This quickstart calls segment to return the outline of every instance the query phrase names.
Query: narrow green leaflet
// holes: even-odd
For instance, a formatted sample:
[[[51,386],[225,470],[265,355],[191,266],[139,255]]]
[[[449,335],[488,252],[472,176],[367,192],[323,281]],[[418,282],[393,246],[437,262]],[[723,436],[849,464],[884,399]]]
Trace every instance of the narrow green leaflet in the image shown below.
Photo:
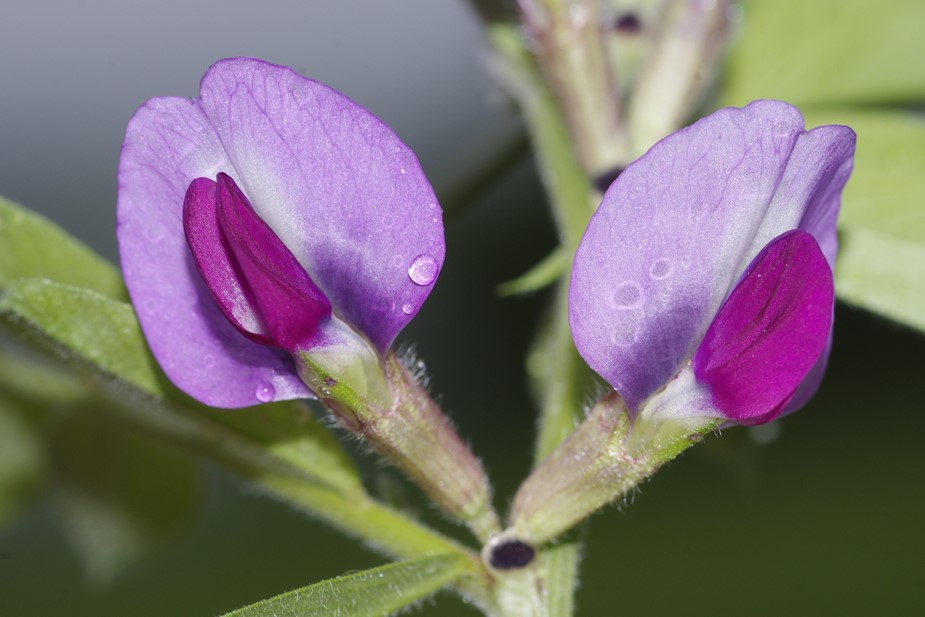
[[[922,34],[922,26],[925,22],[925,3],[920,0],[885,0],[875,3],[864,0],[750,0],[744,3],[742,30],[736,36],[725,78],[724,104],[741,105],[758,98],[777,98],[796,104],[897,102],[914,103],[925,99],[925,64],[919,60],[925,56],[925,38]]]
[[[104,373],[151,395],[162,396],[168,387],[149,354],[132,307],[125,303],[113,300],[93,290],[75,287],[43,279],[22,279],[10,286],[0,298],[0,315],[4,315],[15,325],[23,327],[44,339],[63,357],[82,361]]]
[[[859,134],[853,175],[846,188],[839,223],[841,246],[836,269],[836,291],[841,299],[921,330],[925,330],[925,229],[925,118],[915,113],[888,111],[847,111],[831,110],[807,115],[808,125],[833,123],[848,124]]]
[[[13,339],[11,335],[0,330],[0,392],[22,401],[28,401],[34,405],[57,404],[76,400],[86,396],[87,388],[76,375],[62,367],[59,363],[51,362],[44,356]]]
[[[125,291],[120,274],[115,267],[50,221],[39,215],[0,197],[0,289],[6,288],[19,278],[36,277],[46,278],[62,283],[90,289],[112,298],[125,298]]]
[[[361,479],[353,461],[332,432],[318,419],[305,404],[294,401],[288,401],[264,405],[258,408],[230,409],[203,408],[203,412],[215,421],[233,429],[294,467],[329,486],[348,494],[362,491]]]
[[[185,415],[176,417],[160,414],[146,416],[147,420],[168,421],[167,428],[212,443],[217,447],[230,447],[246,435],[246,449],[256,455],[270,454],[298,470],[341,490],[354,491],[359,489],[360,481],[356,469],[335,438],[308,410],[296,403],[284,403],[237,411],[210,409],[197,404],[177,391],[164,377],[150,353],[131,305],[108,298],[96,292],[42,279],[21,279],[0,296],[0,319],[29,332],[49,345],[61,356],[69,360],[78,360],[85,368],[149,396],[175,401],[186,410]],[[130,412],[143,413],[144,406],[135,405]],[[222,432],[227,426],[234,431]]]
[[[501,297],[532,293],[543,289],[551,285],[567,274],[566,270],[569,264],[568,250],[561,246],[555,249],[548,255],[524,274],[514,279],[498,285],[497,292]]]
[[[466,560],[459,555],[444,555],[404,561],[320,582],[228,613],[225,617],[376,617],[386,616],[434,593],[464,574]]]

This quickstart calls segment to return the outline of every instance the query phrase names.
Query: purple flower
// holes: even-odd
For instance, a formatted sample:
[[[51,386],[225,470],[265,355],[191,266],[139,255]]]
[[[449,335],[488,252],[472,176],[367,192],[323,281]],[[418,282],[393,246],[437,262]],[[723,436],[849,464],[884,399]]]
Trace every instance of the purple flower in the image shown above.
[[[756,101],[741,109],[723,109],[664,139],[622,173],[607,192],[576,253],[569,295],[570,322],[576,345],[587,362],[618,391],[632,412],[662,417],[712,417],[745,424],[762,423],[804,404],[819,386],[828,357],[834,299],[832,269],[837,250],[836,224],[841,192],[851,172],[856,134],[844,126],[823,126],[807,132],[797,109],[778,101]]]
[[[251,59],[226,59],[212,66],[202,79],[199,98],[154,98],[142,106],[129,123],[119,168],[118,238],[125,280],[150,347],[168,376],[185,392],[210,406],[235,407],[312,395],[296,370],[293,354],[366,355],[378,361],[425,301],[441,268],[445,251],[441,209],[413,153],[381,121],[339,93],[286,68]]]

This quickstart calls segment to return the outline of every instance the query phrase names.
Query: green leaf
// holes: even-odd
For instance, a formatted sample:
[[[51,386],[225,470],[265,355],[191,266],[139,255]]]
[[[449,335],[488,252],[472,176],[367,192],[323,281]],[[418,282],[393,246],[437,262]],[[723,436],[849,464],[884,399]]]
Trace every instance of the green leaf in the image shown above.
[[[836,291],[841,299],[921,330],[925,330],[925,173],[925,120],[921,115],[901,112],[828,110],[809,114],[808,119],[811,124],[840,123],[850,125],[859,135],[853,175],[846,188],[839,223],[841,246],[836,269]]]
[[[200,477],[196,468],[176,451],[132,428],[116,422],[97,408],[79,409],[60,423],[50,440],[55,479],[54,503],[63,519],[65,533],[80,557],[89,581],[98,585],[108,584],[128,566],[153,551],[188,521],[198,502],[200,491]]]
[[[241,410],[215,410],[199,405],[178,391],[166,380],[149,351],[132,307],[125,303],[110,299],[90,290],[77,288],[41,279],[23,279],[12,286],[0,299],[0,314],[41,338],[61,357],[78,362],[95,373],[154,397],[168,399],[187,409],[186,420],[192,419],[195,424],[184,427],[183,431],[203,431],[213,442],[215,430],[201,424],[208,417],[212,426],[221,425],[235,431],[225,441],[234,442],[246,437],[246,447],[259,457],[269,454],[299,471],[340,490],[355,491],[360,487],[359,475],[352,462],[332,434],[307,408],[294,402],[282,403]],[[144,412],[144,406],[134,405],[128,411],[137,415]],[[235,447],[220,443],[221,447]]]
[[[859,228],[846,228],[840,233],[841,245],[836,267],[835,290],[840,299],[925,332],[925,252],[923,245],[899,241],[887,235]]]
[[[307,405],[294,401],[262,405],[258,408],[230,409],[203,408],[203,412],[217,422],[238,432],[300,471],[323,483],[348,494],[362,490],[360,476],[353,461],[332,432],[311,411]]]
[[[148,394],[164,395],[166,385],[150,356],[132,307],[125,303],[113,300],[95,291],[66,285],[43,279],[22,279],[9,287],[4,295],[0,297],[0,314],[4,314],[16,325],[22,326],[43,338],[57,353],[66,358],[74,358]]]
[[[31,277],[42,277],[62,283],[90,289],[112,298],[125,298],[125,292],[120,273],[114,266],[97,255],[89,248],[68,234],[52,222],[39,215],[0,197],[0,289],[10,286],[17,279]]]
[[[740,105],[757,98],[779,98],[799,105],[825,103],[874,102],[916,102],[925,99],[925,64],[919,61],[925,54],[925,38],[922,34],[922,26],[925,22],[925,3],[920,0],[886,0],[875,3],[864,0],[752,0],[745,3],[742,30],[737,36],[729,61],[723,98],[725,104]]]
[[[86,396],[89,387],[64,367],[13,339],[9,334],[0,329],[0,390],[18,400],[44,404],[72,401]]]
[[[565,248],[560,246],[524,274],[513,280],[500,284],[497,288],[497,293],[502,297],[525,294],[538,291],[554,283],[561,277],[565,275],[569,262],[568,252]]]
[[[465,558],[454,555],[428,557],[400,562],[328,580],[281,595],[228,613],[225,617],[331,617],[377,617],[389,615],[413,603],[434,593],[463,574],[465,567]]]

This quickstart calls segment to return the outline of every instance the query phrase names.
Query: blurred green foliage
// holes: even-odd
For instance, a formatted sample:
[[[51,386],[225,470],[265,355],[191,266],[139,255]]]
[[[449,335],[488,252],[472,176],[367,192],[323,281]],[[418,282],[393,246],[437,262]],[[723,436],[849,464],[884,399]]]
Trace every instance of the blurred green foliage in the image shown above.
[[[203,486],[198,468],[149,435],[112,420],[116,406],[150,409],[154,401],[166,401],[276,457],[281,464],[346,492],[379,473],[366,458],[359,469],[315,417],[298,405],[273,406],[262,413],[204,411],[168,385],[148,354],[117,270],[50,223],[0,198],[0,525],[0,614],[24,616],[57,614],[132,615],[218,614],[314,581],[380,562],[351,541],[277,503],[243,491],[225,475],[213,473]],[[633,497],[633,505],[595,518],[587,534],[577,607],[579,615],[646,614],[853,615],[925,613],[923,458],[918,453],[925,422],[921,409],[924,338],[886,320],[839,307],[832,367],[819,395],[806,410],[779,423],[781,433],[731,429],[673,464]],[[925,331],[925,125],[920,114],[925,97],[924,3],[917,0],[849,1],[747,0],[718,100],[733,105],[764,97],[782,98],[801,106],[809,125],[844,122],[859,133],[855,173],[845,193],[836,284],[841,299],[903,324]],[[505,301],[495,295],[496,285],[525,271],[551,250],[557,233],[536,205],[543,201],[534,169],[521,165],[455,219],[447,234],[455,252],[427,309],[406,333],[427,360],[464,436],[471,436],[496,482],[502,503],[528,470],[535,417],[520,359],[526,355],[545,296]],[[439,607],[425,606],[420,613],[448,616],[476,614],[459,600],[443,596]],[[433,577],[417,577],[416,597],[440,587],[458,571],[441,567]],[[533,290],[555,277],[555,260],[520,283]],[[40,343],[38,355],[21,347],[24,332]],[[344,577],[353,583],[381,582],[367,573]],[[61,371],[61,356],[81,368],[74,375]],[[413,588],[384,581],[383,594]],[[85,587],[79,572],[104,589]],[[388,566],[382,572],[396,574],[403,566]],[[571,399],[591,392],[569,391]]]

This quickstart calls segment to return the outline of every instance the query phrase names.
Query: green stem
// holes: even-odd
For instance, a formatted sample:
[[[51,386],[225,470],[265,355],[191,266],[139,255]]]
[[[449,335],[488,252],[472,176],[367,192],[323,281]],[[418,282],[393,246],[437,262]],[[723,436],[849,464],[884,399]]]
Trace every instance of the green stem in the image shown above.
[[[596,204],[597,199],[586,172],[573,149],[569,130],[555,98],[544,83],[541,74],[516,25],[497,21],[487,24],[488,34],[499,58],[500,75],[518,101],[524,113],[539,168],[549,196],[564,253],[563,275],[570,270],[572,257]],[[567,306],[567,285],[560,282],[546,330],[540,334],[528,358],[528,370],[537,392],[541,405],[535,461],[541,461],[568,437],[580,420],[581,400],[591,389],[592,375],[574,347],[568,323]],[[572,598],[577,579],[580,544],[570,543],[561,547],[552,557],[540,555],[541,566],[532,568],[506,585],[502,584],[496,593],[502,606],[517,605],[516,593],[525,593],[527,597],[519,600],[520,605],[535,608],[536,614],[557,617],[567,617],[572,614]],[[532,578],[532,583],[526,584],[522,577]]]
[[[627,123],[630,136],[630,160],[640,157],[656,142],[683,126],[701,99],[706,88],[714,78],[729,30],[729,0],[706,3],[691,2],[687,0],[668,0],[659,19],[658,34],[632,95],[627,113]]]
[[[252,440],[202,414],[201,410],[164,402],[144,401],[129,407],[112,400],[106,408],[113,416],[235,472],[269,494],[333,526],[346,534],[360,539],[376,550],[394,558],[410,558],[450,553],[463,555],[469,564],[469,576],[456,585],[461,592],[482,607],[491,607],[486,590],[489,582],[477,553],[425,526],[401,512],[377,502],[368,495],[360,484],[328,484],[321,478],[309,476],[304,470],[277,456]]]
[[[414,376],[391,352],[385,359],[383,377],[388,385],[391,400],[386,407],[374,398],[358,395],[345,383],[332,378],[306,356],[302,358],[311,370],[302,371],[303,377],[318,394],[322,403],[335,414],[342,426],[359,437],[408,476],[446,513],[468,525],[478,539],[484,543],[494,534],[500,532],[500,524],[492,505],[490,484],[480,462],[458,435],[445,415]]]
[[[598,403],[577,430],[524,481],[515,497],[510,518],[510,528],[504,532],[505,536],[536,546],[552,540],[587,518],[595,511],[619,498],[648,478],[663,465],[697,442],[720,423],[718,419],[697,417],[681,419],[648,417],[644,412],[633,418],[616,392],[612,391]]]
[[[589,396],[594,388],[594,375],[579,355],[572,340],[568,319],[568,302],[567,285],[561,282],[557,287],[552,307],[553,312],[533,346],[528,357],[528,372],[540,403],[540,416],[534,456],[535,464],[539,464],[574,431],[582,419],[583,398]]]
[[[585,170],[593,177],[626,165],[626,136],[621,124],[620,103],[603,36],[597,0],[534,0],[520,2],[524,24],[537,45],[538,56],[548,83],[555,93],[565,116],[576,152]]]
[[[530,52],[526,49],[518,26],[506,23],[490,23],[486,30],[498,57],[497,69],[501,80],[518,102],[524,114],[534,151],[543,181],[548,193],[562,244],[573,252],[581,238],[588,221],[596,206],[587,175],[576,157],[565,121],[553,95],[546,86]]]
[[[570,616],[574,613],[574,592],[577,585],[578,573],[578,567],[581,556],[581,544],[577,542],[568,542],[550,548],[542,553],[540,557],[545,576],[545,583],[546,595],[545,602],[547,613],[550,617]]]

